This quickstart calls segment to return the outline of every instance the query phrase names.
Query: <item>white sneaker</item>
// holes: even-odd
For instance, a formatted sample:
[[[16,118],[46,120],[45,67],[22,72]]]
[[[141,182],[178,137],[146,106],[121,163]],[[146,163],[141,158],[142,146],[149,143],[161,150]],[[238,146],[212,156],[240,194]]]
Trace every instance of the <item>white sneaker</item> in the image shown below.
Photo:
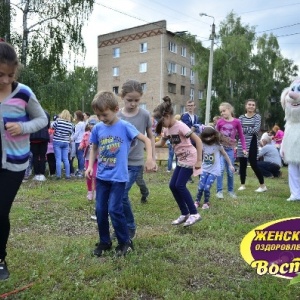
[[[234,199],[238,198],[237,197],[235,193],[233,192],[228,192],[229,196]]]
[[[40,181],[40,178],[39,180],[40,176],[41,175],[35,175],[33,178],[33,180]]]
[[[223,193],[221,191],[217,193],[216,196],[217,198],[221,199],[225,198],[223,197]]]
[[[266,186],[262,187],[264,188],[260,187],[259,188],[255,190],[255,192],[259,192],[259,193],[267,191],[267,187]]]
[[[172,223],[170,224],[175,225],[179,225],[183,223],[188,220],[188,219],[190,215],[189,214],[187,215],[180,215],[176,220],[172,221]]]
[[[96,215],[91,215],[91,217],[90,218],[95,221],[97,221],[97,219]]]
[[[93,192],[92,191],[88,191],[87,195],[87,199],[90,201],[93,200]]]
[[[295,199],[295,198],[291,196],[287,199],[285,200],[288,201],[300,201],[300,199]]]
[[[208,203],[205,203],[202,205],[202,209],[205,210],[210,208],[210,205]]]
[[[191,214],[183,225],[185,227],[186,227],[190,226],[194,224],[200,220],[201,220],[201,217],[199,213],[195,214]]]
[[[39,181],[46,181],[46,177],[42,174],[38,175],[39,177]]]
[[[245,190],[247,188],[244,186],[242,186],[237,189],[240,191]]]

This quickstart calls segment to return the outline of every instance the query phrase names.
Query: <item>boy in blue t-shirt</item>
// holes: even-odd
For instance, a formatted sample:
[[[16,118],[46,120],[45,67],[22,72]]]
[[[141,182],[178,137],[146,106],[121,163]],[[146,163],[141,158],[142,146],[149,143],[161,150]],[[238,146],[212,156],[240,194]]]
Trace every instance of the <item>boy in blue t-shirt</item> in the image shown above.
[[[145,165],[146,171],[156,169],[152,159],[152,154],[151,141],[128,122],[120,119],[116,115],[119,109],[117,97],[112,92],[104,91],[97,93],[91,105],[101,122],[95,125],[91,133],[90,140],[92,146],[90,151],[89,164],[85,174],[89,179],[93,173],[93,165],[97,156],[98,160],[98,164],[96,178],[97,183],[96,188],[96,212],[100,241],[93,252],[95,256],[101,256],[105,250],[111,250],[112,244],[109,231],[109,215],[117,237],[118,245],[116,248],[116,255],[121,256],[133,249],[133,245],[130,239],[125,217],[124,215],[122,201],[126,183],[128,180],[128,155],[131,144],[136,138],[145,143],[147,158]]]

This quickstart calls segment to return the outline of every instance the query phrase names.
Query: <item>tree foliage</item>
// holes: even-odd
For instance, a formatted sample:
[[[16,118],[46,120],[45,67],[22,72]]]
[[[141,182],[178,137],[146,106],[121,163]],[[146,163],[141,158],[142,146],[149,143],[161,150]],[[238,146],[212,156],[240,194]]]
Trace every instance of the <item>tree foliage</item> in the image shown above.
[[[241,19],[231,12],[220,25],[216,38],[219,42],[214,52],[212,91],[213,90],[211,117],[219,114],[218,107],[220,103],[224,101],[229,102],[233,105],[237,116],[244,112],[244,103],[246,99],[253,98],[257,100],[258,104],[258,108],[263,120],[263,127],[270,127],[276,123],[283,126],[283,118],[284,114],[280,106],[280,95],[283,88],[289,85],[292,77],[297,76],[298,68],[292,61],[283,57],[276,37],[272,34],[268,35],[257,36],[255,28],[248,25],[242,24]],[[195,69],[202,80],[207,81],[208,61],[208,52],[202,52],[203,57],[198,57],[197,61],[197,65]],[[202,112],[205,112],[205,103],[203,103]]]

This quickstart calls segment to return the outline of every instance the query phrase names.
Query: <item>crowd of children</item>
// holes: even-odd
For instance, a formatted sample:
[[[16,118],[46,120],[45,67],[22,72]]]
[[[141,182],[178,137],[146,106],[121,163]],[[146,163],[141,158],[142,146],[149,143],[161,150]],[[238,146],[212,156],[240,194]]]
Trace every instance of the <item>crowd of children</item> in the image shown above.
[[[248,160],[260,184],[256,192],[266,192],[264,177],[280,177],[281,161],[278,150],[272,149],[272,140],[279,149],[284,134],[277,125],[273,127],[273,136],[268,134],[261,139],[261,149],[258,153],[259,144],[258,135],[260,128],[261,117],[256,112],[256,102],[252,99],[247,100],[245,105],[246,113],[235,119],[232,105],[224,101],[219,107],[220,117],[214,119],[214,126],[202,126],[198,117],[194,113],[195,104],[192,100],[187,102],[188,113],[182,115],[180,121],[175,115],[170,96],[165,96],[162,103],[155,108],[152,116],[139,106],[143,91],[141,84],[133,79],[124,82],[120,95],[125,107],[119,109],[118,99],[113,92],[105,91],[98,92],[90,105],[96,115],[76,111],[74,115],[76,125],[73,124],[71,112],[65,109],[50,123],[49,115],[44,111],[30,88],[16,81],[15,75],[19,65],[15,50],[8,43],[0,42],[0,95],[2,123],[0,139],[0,188],[2,192],[0,204],[0,280],[8,279],[9,273],[5,259],[7,254],[6,248],[10,230],[9,214],[15,197],[23,180],[28,180],[31,171],[28,167],[28,160],[32,155],[35,177],[40,181],[44,181],[45,173],[44,165],[40,166],[47,158],[50,176],[55,176],[58,181],[62,178],[62,162],[67,180],[74,174],[73,161],[76,154],[78,162],[77,177],[86,176],[87,196],[88,201],[95,200],[96,219],[98,227],[99,241],[92,253],[98,257],[112,248],[113,239],[117,239],[116,256],[123,256],[133,249],[133,239],[136,233],[136,225],[129,197],[129,191],[135,182],[139,183],[142,195],[141,203],[147,202],[149,191],[143,178],[143,171],[150,172],[158,171],[155,159],[155,147],[162,147],[168,142],[172,158],[168,165],[168,171],[172,171],[173,152],[176,158],[176,166],[171,176],[169,188],[178,206],[181,215],[170,223],[176,225],[190,226],[202,219],[198,211],[203,195],[205,199],[201,209],[209,209],[212,183],[217,179],[217,198],[223,198],[223,172],[227,170],[227,184],[229,197],[235,198],[234,185],[234,152],[237,142],[237,156],[240,162],[240,191],[246,189],[246,172]],[[195,203],[186,184],[193,174],[199,175],[198,190]],[[156,134],[162,137],[156,143],[153,134],[154,121]],[[115,231],[111,236],[109,227],[109,217]],[[258,162],[256,157],[265,157],[265,162]],[[42,130],[44,135],[33,134]],[[27,105],[14,105],[25,101]],[[10,118],[12,110],[15,118]],[[30,149],[30,133],[32,145]],[[29,117],[24,121],[24,115]]]

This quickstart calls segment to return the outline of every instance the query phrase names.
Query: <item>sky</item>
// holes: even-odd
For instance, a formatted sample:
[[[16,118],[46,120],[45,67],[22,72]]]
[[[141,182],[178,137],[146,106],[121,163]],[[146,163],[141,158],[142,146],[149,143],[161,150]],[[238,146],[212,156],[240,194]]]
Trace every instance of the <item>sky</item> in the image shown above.
[[[232,11],[240,18],[243,25],[254,26],[258,36],[264,33],[268,34],[272,33],[277,37],[283,57],[290,59],[300,66],[300,24],[299,19],[300,3],[295,0],[242,0],[244,1],[230,0],[223,1],[217,0],[189,0],[185,1],[173,0],[96,0],[93,12],[83,29],[84,40],[86,47],[86,56],[82,64],[87,67],[92,66],[97,68],[97,39],[98,35],[104,34],[150,23],[162,20],[167,20],[167,30],[172,32],[183,31],[188,31],[191,35],[196,35],[198,40],[201,41],[203,46],[209,48],[210,46],[209,36],[211,32],[211,25],[214,20],[216,27],[216,32],[218,32],[220,23],[225,20],[227,15]],[[199,16],[200,13],[204,13],[212,17],[203,16]],[[218,47],[219,42],[216,39],[214,47]]]

